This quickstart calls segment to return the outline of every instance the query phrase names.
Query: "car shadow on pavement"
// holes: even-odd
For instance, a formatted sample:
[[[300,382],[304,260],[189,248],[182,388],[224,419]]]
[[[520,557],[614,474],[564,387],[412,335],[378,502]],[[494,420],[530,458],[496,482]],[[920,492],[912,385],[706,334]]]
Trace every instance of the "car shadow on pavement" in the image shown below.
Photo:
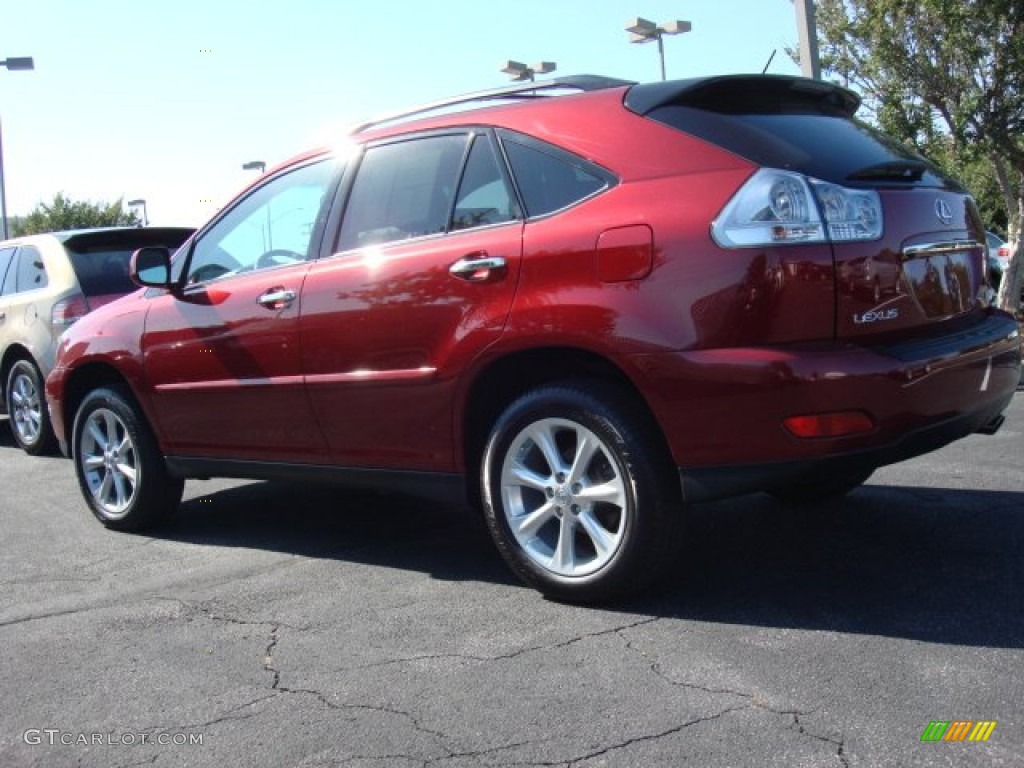
[[[613,608],[631,613],[692,621],[871,634],[940,643],[995,647],[1024,647],[1024,492],[867,485],[831,505],[796,507],[759,494],[690,509],[687,543],[673,572],[658,588]],[[197,544],[254,548],[425,572],[437,579],[519,585],[498,556],[478,513],[402,496],[336,488],[255,482],[187,500],[174,521],[157,533],[158,537]]]

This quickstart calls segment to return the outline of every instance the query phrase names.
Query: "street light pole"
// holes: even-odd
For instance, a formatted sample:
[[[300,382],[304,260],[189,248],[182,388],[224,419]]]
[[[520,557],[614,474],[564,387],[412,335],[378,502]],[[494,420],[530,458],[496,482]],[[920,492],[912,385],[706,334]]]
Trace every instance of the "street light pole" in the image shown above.
[[[534,83],[536,74],[547,74],[556,70],[557,66],[555,62],[542,61],[530,66],[517,61],[507,60],[500,71],[509,75],[512,81],[524,81],[528,80]]]
[[[821,76],[814,4],[813,0],[793,0],[796,12],[796,16],[799,38],[799,60],[802,74],[806,77],[820,80]]]
[[[148,226],[148,216],[146,204],[146,199],[136,199],[134,200],[129,200],[127,205],[132,208],[141,206],[142,210],[142,223],[140,226]]]
[[[634,17],[625,29],[629,34],[629,42],[641,44],[657,41],[661,79],[666,81],[666,71],[663,36],[682,34],[692,30],[692,25],[690,21],[676,20],[658,24],[640,17]]]
[[[2,140],[2,128],[0,128],[0,240],[6,240],[9,236],[7,221],[6,196],[3,163]],[[0,61],[0,65],[12,71],[25,70],[34,70],[34,61],[32,57],[12,57]]]

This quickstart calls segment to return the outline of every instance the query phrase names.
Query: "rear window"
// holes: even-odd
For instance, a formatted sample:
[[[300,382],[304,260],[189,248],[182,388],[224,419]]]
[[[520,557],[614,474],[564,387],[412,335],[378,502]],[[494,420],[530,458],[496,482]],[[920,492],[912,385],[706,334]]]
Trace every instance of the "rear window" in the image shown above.
[[[129,277],[129,263],[134,249],[115,249],[97,248],[69,252],[72,265],[84,294],[88,297],[131,293],[136,287]]]
[[[64,246],[83,292],[87,296],[104,296],[126,294],[134,291],[137,287],[129,277],[129,262],[134,251],[145,246],[165,247],[174,253],[195,230],[189,228],[167,227],[144,228],[100,231],[89,231],[73,234],[64,241]]]
[[[783,79],[723,78],[667,97],[641,111],[645,116],[719,146],[761,166],[796,171],[815,178],[846,186],[926,186],[960,190],[960,185],[923,157],[865,123],[850,116],[851,111],[824,87],[821,92],[801,90],[801,84]]]

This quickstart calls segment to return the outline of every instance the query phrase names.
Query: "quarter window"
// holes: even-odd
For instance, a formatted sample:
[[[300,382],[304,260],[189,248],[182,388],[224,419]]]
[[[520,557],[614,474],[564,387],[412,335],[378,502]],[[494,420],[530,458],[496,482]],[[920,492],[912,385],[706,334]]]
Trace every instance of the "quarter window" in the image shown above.
[[[554,212],[580,201],[604,189],[608,183],[597,172],[593,173],[582,167],[583,161],[578,164],[567,159],[512,139],[506,139],[504,144],[512,170],[518,184],[528,216],[535,217]]]
[[[201,283],[241,273],[304,261],[309,257],[312,235],[324,208],[324,201],[336,171],[335,163],[325,160],[305,166],[272,179],[245,198],[197,240],[189,262],[187,283]]]
[[[342,251],[438,233],[446,231],[459,171],[465,151],[467,139],[466,135],[445,135],[429,137],[370,147],[364,153],[349,198],[339,238],[339,247]]]

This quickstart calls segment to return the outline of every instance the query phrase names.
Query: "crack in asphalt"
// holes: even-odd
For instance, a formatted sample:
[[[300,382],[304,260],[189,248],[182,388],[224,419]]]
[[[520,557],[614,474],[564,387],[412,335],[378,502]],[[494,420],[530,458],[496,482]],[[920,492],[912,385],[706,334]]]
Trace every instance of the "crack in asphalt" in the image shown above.
[[[422,661],[450,659],[484,663],[509,660],[531,653],[556,650],[590,639],[619,633],[637,627],[660,621],[660,617],[650,617],[632,623],[577,636],[556,643],[531,646],[506,653],[490,656],[461,653],[447,653],[421,654],[341,668],[337,671],[344,672],[359,671]]]
[[[658,661],[649,663],[650,670],[660,679],[675,687],[680,687],[718,695],[729,695],[744,699],[749,702],[748,706],[736,709],[756,708],[781,717],[791,717],[793,721],[790,726],[797,734],[835,746],[837,751],[837,757],[841,766],[848,768],[849,763],[845,755],[845,739],[838,740],[811,732],[800,722],[800,717],[811,714],[814,710],[784,709],[774,708],[755,694],[728,688],[716,688],[699,684],[676,680],[662,670]],[[624,641],[627,649],[642,656],[645,656],[629,641]]]
[[[601,757],[615,751],[627,748],[635,744],[658,740],[681,732],[686,729],[696,725],[718,719],[733,712],[749,709],[749,705],[730,707],[710,715],[693,719],[656,733],[638,735],[584,754],[561,760],[524,763],[518,762],[502,764],[512,766],[541,766],[545,768],[553,768],[560,766],[568,768],[586,761]]]
[[[849,762],[845,755],[845,739],[841,738],[837,740],[829,737],[813,733],[807,730],[805,726],[799,721],[799,713],[792,713],[793,723],[792,727],[796,727],[798,734],[812,738],[836,747],[836,755],[840,763],[843,768],[849,768]]]

